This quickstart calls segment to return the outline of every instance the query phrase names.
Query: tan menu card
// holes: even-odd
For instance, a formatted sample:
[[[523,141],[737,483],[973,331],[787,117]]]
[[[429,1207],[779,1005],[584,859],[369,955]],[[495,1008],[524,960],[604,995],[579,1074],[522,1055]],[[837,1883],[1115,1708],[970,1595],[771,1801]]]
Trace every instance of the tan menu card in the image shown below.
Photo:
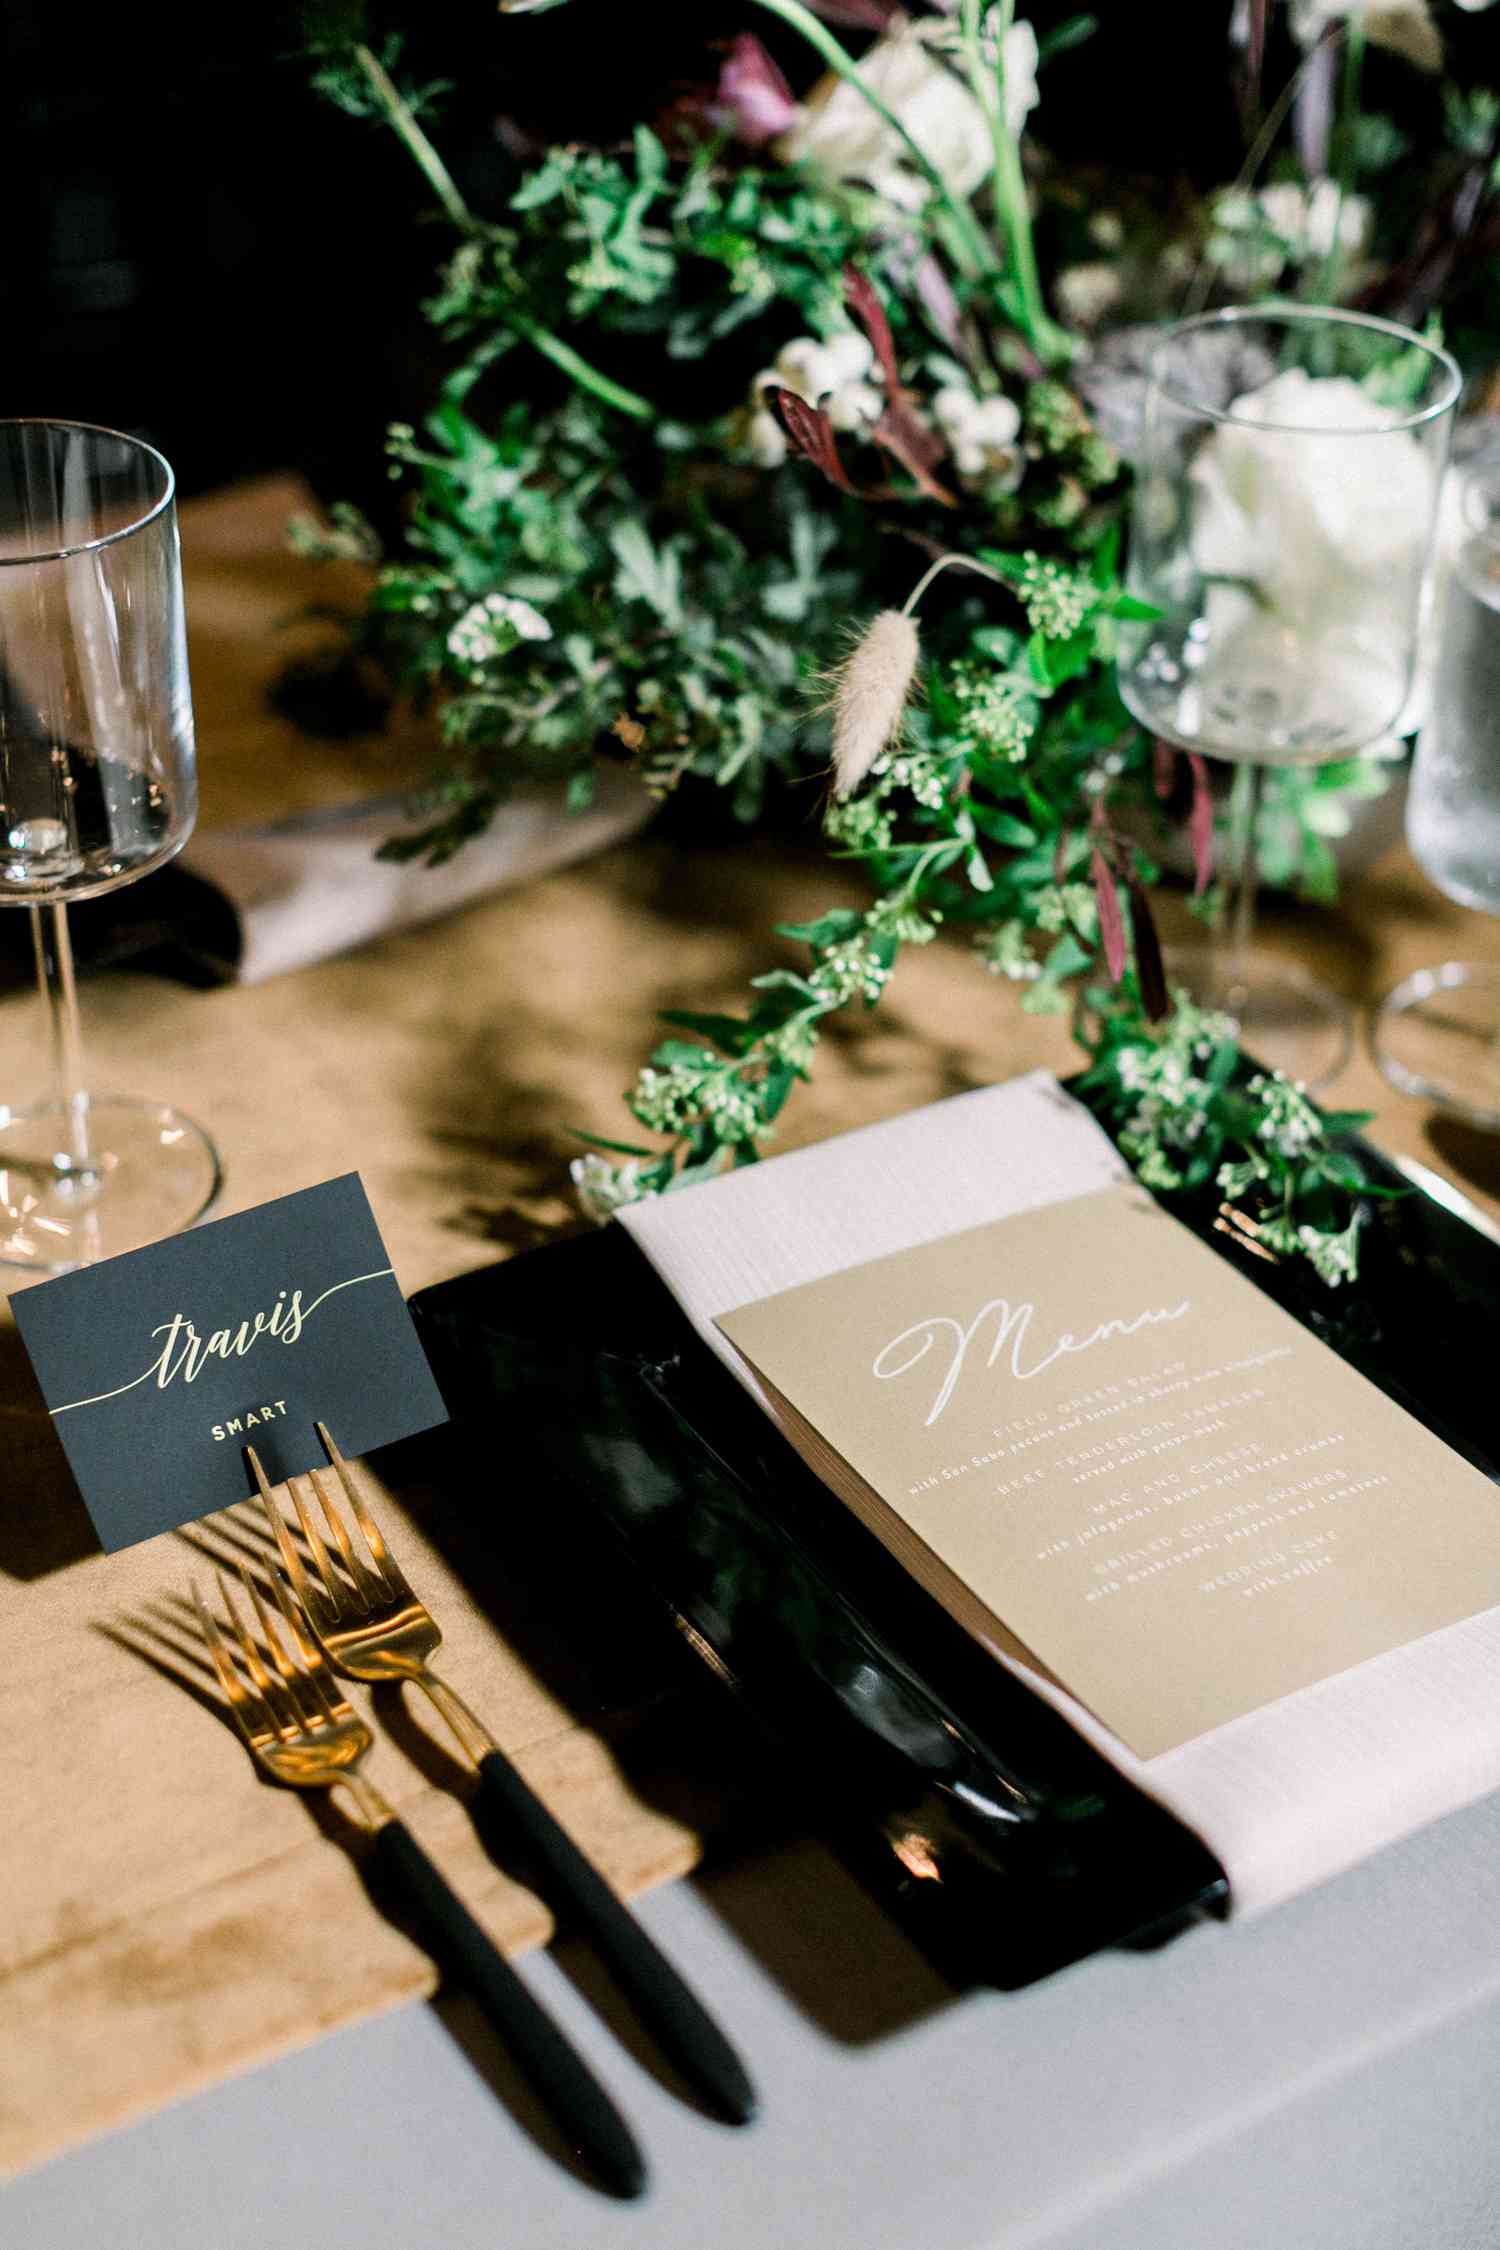
[[[1500,1491],[1132,1185],[1089,1193],[883,1257],[724,1314],[717,1325],[787,1405],[824,1477],[967,1628],[991,1647],[1022,1647],[1139,1755],[1154,1756],[1275,1700],[1500,1602]]]

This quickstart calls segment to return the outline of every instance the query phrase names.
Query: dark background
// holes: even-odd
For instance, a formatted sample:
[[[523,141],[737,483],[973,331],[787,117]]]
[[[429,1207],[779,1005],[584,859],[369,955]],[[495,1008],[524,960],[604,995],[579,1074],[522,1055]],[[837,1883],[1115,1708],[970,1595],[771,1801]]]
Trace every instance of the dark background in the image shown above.
[[[418,412],[438,370],[417,307],[450,243],[410,159],[386,130],[343,114],[311,91],[304,14],[293,6],[164,10],[68,6],[67,0],[5,0],[0,9],[0,180],[7,215],[0,271],[0,415],[52,415],[111,423],[146,435],[169,455],[187,494],[263,468],[299,466],[326,495],[377,496],[384,422]],[[502,118],[541,138],[621,139],[632,121],[716,75],[715,44],[751,27],[781,56],[800,89],[817,73],[800,42],[744,0],[671,5],[582,0],[542,17],[501,19],[490,0],[429,0],[376,14],[373,31],[404,30],[403,72],[453,81],[430,129],[477,206],[497,210],[507,171]],[[1226,67],[1227,0],[1148,5],[1102,0],[1096,36],[1047,68],[1041,121],[1047,144],[1063,154],[1220,180],[1234,169],[1239,145]],[[1072,0],[1022,9],[1041,27],[1077,12]]]

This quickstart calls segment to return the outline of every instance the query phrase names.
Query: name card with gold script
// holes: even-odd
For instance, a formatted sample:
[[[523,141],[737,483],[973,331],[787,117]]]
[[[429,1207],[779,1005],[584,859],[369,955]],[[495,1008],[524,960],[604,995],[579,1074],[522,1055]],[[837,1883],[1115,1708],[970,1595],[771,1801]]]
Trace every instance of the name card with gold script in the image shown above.
[[[15,1293],[13,1314],[78,1485],[105,1549],[122,1548],[247,1497],[252,1489],[243,1451],[252,1442],[273,1481],[327,1462],[314,1423],[325,1421],[347,1455],[361,1454],[444,1421],[446,1414],[358,1175],[350,1174]]]

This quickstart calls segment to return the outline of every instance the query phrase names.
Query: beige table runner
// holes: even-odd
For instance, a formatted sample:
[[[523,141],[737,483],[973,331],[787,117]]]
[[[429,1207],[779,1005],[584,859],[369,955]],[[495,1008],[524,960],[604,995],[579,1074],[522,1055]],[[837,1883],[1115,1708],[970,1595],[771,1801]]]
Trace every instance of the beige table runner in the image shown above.
[[[163,2101],[431,1986],[427,1960],[372,1911],[347,1856],[300,1799],[258,1786],[240,1744],[212,1714],[97,1628],[184,1584],[194,1557],[175,1537],[109,1559],[90,1552],[79,1505],[7,1320],[0,1328],[0,2168],[17,2168]],[[657,1007],[738,1004],[745,978],[769,962],[771,927],[859,893],[810,850],[690,851],[648,838],[438,923],[258,988],[199,995],[136,976],[95,980],[84,995],[93,1083],[183,1103],[213,1131],[227,1163],[223,1212],[357,1167],[407,1291],[504,1254],[535,1224],[563,1220],[570,1127],[615,1131]],[[591,1655],[534,1635],[508,1582],[503,1528],[461,1495],[412,1493],[386,1503],[413,1578],[443,1622],[456,1678],[570,1827],[628,1891],[687,1868],[698,1842],[627,1779],[629,1663],[600,1678]],[[278,549],[297,488],[274,481],[187,507],[183,527],[206,824],[263,818],[398,785],[418,769],[420,744],[311,745],[266,712],[263,692],[297,637],[275,628],[326,583]],[[1038,1065],[1065,1073],[1077,1060],[1063,1025],[1031,1018],[955,943],[910,955],[880,1011],[831,1026],[814,1082],[788,1109],[788,1147]],[[1284,923],[1280,941],[1358,1000],[1419,962],[1467,952],[1500,959],[1500,926],[1444,905],[1398,852],[1350,890],[1344,907]],[[514,1950],[547,1936],[544,1910],[483,1856],[459,1802],[382,1729],[376,1774],[490,1928]],[[1340,1081],[1340,1101],[1379,1107],[1382,1141],[1451,1171],[1493,1209],[1500,1198],[1500,1144],[1444,1128],[1390,1096],[1363,1058]],[[0,1095],[16,1102],[41,1078],[40,1023],[27,1000],[0,1005]]]

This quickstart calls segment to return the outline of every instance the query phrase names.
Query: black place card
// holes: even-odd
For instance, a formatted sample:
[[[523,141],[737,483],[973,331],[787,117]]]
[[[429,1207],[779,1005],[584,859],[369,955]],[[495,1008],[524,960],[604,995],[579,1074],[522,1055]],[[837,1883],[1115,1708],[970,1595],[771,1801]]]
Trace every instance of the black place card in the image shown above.
[[[346,1456],[359,1455],[447,1419],[359,1177],[352,1173],[16,1293],[11,1309],[102,1546],[117,1550],[243,1499],[254,1489],[243,1450],[252,1443],[272,1482],[327,1462],[314,1425],[323,1420]]]

